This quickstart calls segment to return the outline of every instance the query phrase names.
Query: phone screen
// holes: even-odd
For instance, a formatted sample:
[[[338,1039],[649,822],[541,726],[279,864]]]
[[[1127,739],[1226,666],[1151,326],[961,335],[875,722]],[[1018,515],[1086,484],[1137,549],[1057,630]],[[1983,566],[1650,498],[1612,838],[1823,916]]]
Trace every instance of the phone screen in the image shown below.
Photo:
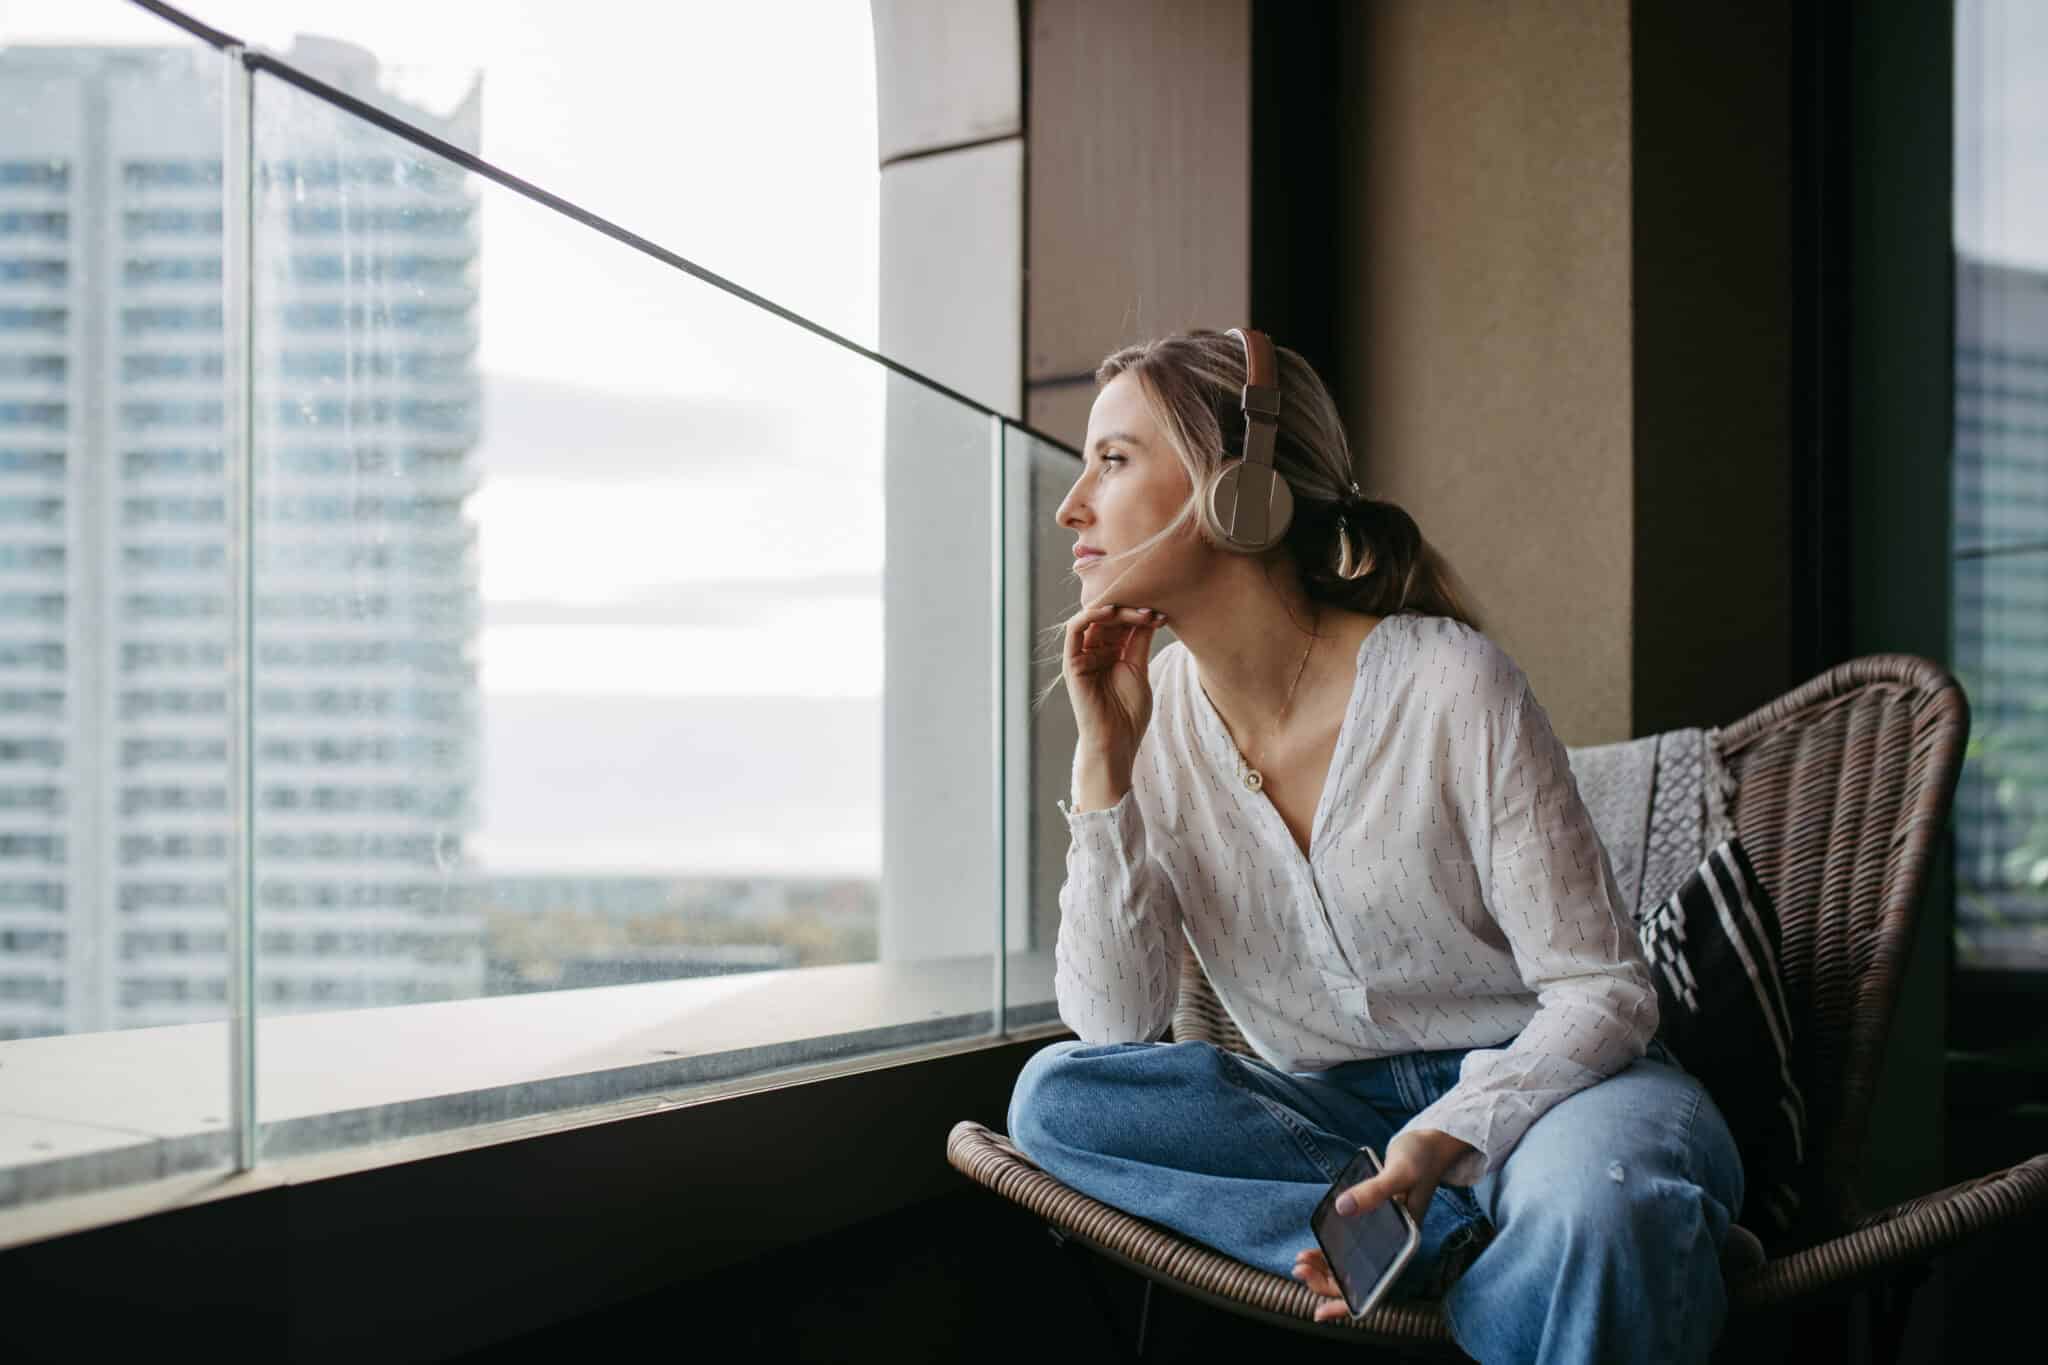
[[[1389,1200],[1361,1215],[1344,1216],[1335,1212],[1335,1199],[1343,1190],[1371,1178],[1381,1170],[1376,1156],[1368,1147],[1357,1154],[1320,1201],[1311,1220],[1312,1229],[1344,1294],[1347,1306],[1354,1315],[1365,1313],[1405,1264],[1418,1236],[1412,1217],[1398,1199]]]

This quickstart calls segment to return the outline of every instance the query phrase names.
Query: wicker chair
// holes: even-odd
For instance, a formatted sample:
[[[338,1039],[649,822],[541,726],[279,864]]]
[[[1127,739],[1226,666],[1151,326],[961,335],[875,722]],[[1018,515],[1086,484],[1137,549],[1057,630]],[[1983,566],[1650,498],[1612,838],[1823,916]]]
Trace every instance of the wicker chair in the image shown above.
[[[1970,720],[1967,700],[1949,672],[1917,656],[1880,653],[1837,665],[1719,732],[1721,751],[1739,785],[1732,813],[1736,828],[1782,914],[1784,987],[1798,1028],[1809,1128],[1804,1204],[1815,1211],[1815,1232],[1765,1256],[1748,1234],[1730,1239],[1724,1259],[1731,1295],[1730,1338],[1782,1339],[1775,1325],[1812,1304],[1844,1305],[1869,1290],[1877,1343],[1895,1348],[1912,1289],[1935,1256],[1996,1224],[2048,1209],[2048,1154],[1875,1212],[1862,1209],[1854,1191],[1863,1157],[1871,1104],[1932,848],[1944,828]],[[1156,1282],[1235,1313],[1314,1335],[1461,1359],[1437,1300],[1380,1306],[1359,1323],[1314,1323],[1315,1295],[1303,1285],[1235,1261],[1163,1227],[1081,1195],[1039,1169],[1002,1135],[965,1120],[950,1132],[946,1155],[955,1168],[1048,1222],[1056,1240],[1081,1243],[1145,1277],[1146,1311]],[[1192,955],[1185,955],[1171,1037],[1248,1051]]]

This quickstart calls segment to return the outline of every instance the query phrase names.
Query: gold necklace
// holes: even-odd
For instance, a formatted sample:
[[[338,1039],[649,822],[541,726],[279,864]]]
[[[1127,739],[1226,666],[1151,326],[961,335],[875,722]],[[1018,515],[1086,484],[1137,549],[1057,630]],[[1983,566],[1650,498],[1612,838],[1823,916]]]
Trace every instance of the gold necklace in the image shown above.
[[[1277,724],[1284,722],[1300,679],[1317,638],[1320,615],[1319,610],[1312,625],[1310,640],[1285,701]],[[1237,752],[1241,780],[1246,788],[1254,794],[1262,791],[1264,780],[1262,774],[1247,762],[1241,750]]]

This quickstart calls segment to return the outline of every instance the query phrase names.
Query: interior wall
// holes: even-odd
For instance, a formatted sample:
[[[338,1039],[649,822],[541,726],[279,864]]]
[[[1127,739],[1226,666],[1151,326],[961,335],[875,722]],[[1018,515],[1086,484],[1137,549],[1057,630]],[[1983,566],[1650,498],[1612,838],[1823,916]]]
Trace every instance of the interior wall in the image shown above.
[[[1561,738],[1575,746],[1631,736],[1635,615],[1629,4],[1623,0],[1504,6],[1481,0],[1385,0],[1340,7],[1341,208],[1349,241],[1336,264],[1338,350],[1347,372],[1341,399],[1367,491],[1403,504],[1465,582],[1488,634],[1522,665]]]
[[[1505,7],[1479,0],[1380,0],[1339,9],[1342,212],[1346,244],[1336,262],[1343,403],[1367,486],[1405,505],[1469,587],[1488,633],[1522,664],[1565,742],[1590,745],[1684,726],[1725,724],[1792,687],[1792,563],[1793,22],[1780,6],[1760,1],[1706,10],[1608,0]]]
[[[1190,326],[1233,326],[1249,307],[1251,29],[1249,0],[1191,5],[1170,0],[1129,0],[1109,6],[1083,0],[1024,0],[1027,31],[1026,89],[1027,193],[1025,371],[1026,421],[1078,448],[1094,393],[1093,372],[1103,357],[1120,345]]]

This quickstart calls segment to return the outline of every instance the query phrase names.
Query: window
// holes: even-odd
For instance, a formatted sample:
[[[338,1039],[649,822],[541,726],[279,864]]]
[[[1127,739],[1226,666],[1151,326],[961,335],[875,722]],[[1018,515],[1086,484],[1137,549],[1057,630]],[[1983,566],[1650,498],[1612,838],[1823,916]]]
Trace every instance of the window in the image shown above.
[[[68,164],[62,161],[0,161],[0,187],[57,191],[69,190],[70,185],[70,172]]]
[[[33,333],[49,335],[63,335],[67,329],[69,310],[61,307],[36,307],[0,306],[0,334],[13,333]]]
[[[728,111],[735,52],[775,50],[778,79],[803,69],[807,109],[742,157],[781,173],[722,225],[693,164],[745,141],[728,128],[648,175],[643,118],[571,129],[572,155],[528,164],[578,176],[609,160],[615,197],[661,207],[652,239],[724,250],[736,288],[649,252],[263,71],[255,72],[251,256],[224,260],[223,58],[168,35],[162,52],[87,43],[35,54],[104,113],[75,155],[4,163],[17,230],[1,320],[15,390],[0,399],[0,528],[21,554],[0,595],[0,707],[0,826],[0,907],[103,945],[119,968],[86,991],[43,939],[0,940],[0,972],[27,984],[0,1000],[0,1038],[205,1024],[227,1039],[231,947],[254,943],[254,1009],[323,1016],[269,1036],[264,1076],[325,1085],[350,1106],[395,1065],[349,1030],[353,1010],[568,991],[628,984],[679,991],[668,1017],[712,1048],[654,1050],[614,1075],[485,1080],[458,1104],[393,1106],[424,1132],[509,1104],[533,1113],[749,1074],[763,1055],[827,1058],[984,1034],[1006,1015],[996,988],[1003,872],[992,849],[916,844],[885,877],[883,829],[914,827],[923,801],[992,828],[1005,772],[982,725],[936,757],[946,782],[890,799],[883,788],[883,676],[889,577],[935,585],[916,643],[947,662],[941,682],[977,718],[1001,712],[988,584],[1005,551],[996,477],[1017,435],[983,407],[884,365],[812,320],[834,310],[870,341],[877,195],[866,11],[857,6],[704,53],[671,30],[709,17],[646,11],[662,38],[646,105],[675,120],[680,99]],[[473,73],[443,102],[417,91],[402,47],[347,66],[393,117],[458,146],[477,146],[484,94]],[[264,1160],[392,1129],[313,1122],[259,1084],[249,1129]],[[919,491],[898,522],[943,528],[885,551],[885,468]],[[106,1070],[113,1109],[79,1129],[121,1133],[120,1097],[151,1083],[115,1045]],[[230,415],[249,411],[253,525],[239,518]],[[589,990],[591,1050],[645,1028]],[[0,97],[31,115],[36,92],[0,47]],[[227,1114],[225,1050],[218,1069],[174,1082]],[[223,344],[229,298],[252,301],[249,354]],[[253,615],[247,674],[238,674],[230,623],[244,601]],[[697,977],[765,973],[743,1002]],[[242,905],[230,867],[246,835],[252,905]],[[796,320],[758,301],[806,293],[819,303]],[[466,22],[445,30],[465,53],[489,41]],[[571,17],[534,5],[526,16],[562,35]],[[291,32],[249,37],[293,62]],[[459,1064],[465,1039],[431,1032],[428,1042]],[[838,207],[830,223],[790,210],[822,200]],[[74,189],[108,199],[87,223]],[[110,251],[75,248],[89,228]]]
[[[166,283],[177,284],[190,283],[217,284],[222,280],[221,263],[218,255],[156,258],[130,258],[124,262],[122,280],[129,287]]]
[[[221,183],[222,166],[218,159],[190,161],[129,161],[122,164],[123,185],[130,190],[173,188],[183,189],[206,188],[217,189]]]
[[[158,305],[125,307],[120,310],[123,331],[131,335],[145,335],[158,332],[180,333],[218,331],[223,325],[224,313],[218,305],[193,304],[189,305]]]
[[[1959,968],[2048,972],[2048,218],[2037,210],[2048,198],[2048,164],[2039,135],[2048,115],[2048,11],[2008,0],[1964,0],[1956,6],[1954,469],[1955,506],[1954,659],[1972,706],[1971,736],[1956,796],[1956,960]]]
[[[62,288],[68,284],[70,277],[70,267],[67,261],[54,258],[15,258],[8,259],[0,258],[0,286],[14,285]]]
[[[19,474],[48,475],[61,476],[65,467],[65,453],[60,449],[38,449],[0,448],[0,476]]]
[[[64,403],[39,402],[0,401],[0,427],[39,428],[47,430],[62,430],[67,426],[68,408]]]
[[[39,380],[60,384],[65,380],[69,371],[67,357],[56,354],[34,354],[9,353],[0,356],[0,379],[16,379]]]
[[[124,471],[131,479],[158,476],[219,476],[224,472],[223,453],[218,447],[176,447],[127,450],[122,455]]]

